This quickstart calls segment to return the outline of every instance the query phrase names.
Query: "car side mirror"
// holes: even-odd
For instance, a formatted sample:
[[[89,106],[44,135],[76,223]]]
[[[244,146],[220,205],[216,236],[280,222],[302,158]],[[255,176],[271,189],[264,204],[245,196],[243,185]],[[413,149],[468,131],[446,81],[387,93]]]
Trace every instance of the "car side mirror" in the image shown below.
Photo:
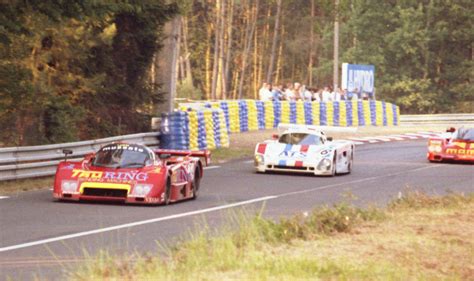
[[[279,136],[278,134],[273,134],[272,137],[273,140],[278,140]]]
[[[73,151],[69,149],[63,149],[62,151],[65,156],[65,161],[67,161],[68,155],[74,154],[73,153]]]
[[[446,132],[452,133],[456,131],[457,130],[453,127],[451,127],[447,129]]]
[[[159,154],[159,159],[163,160],[171,158],[171,154]]]
[[[327,137],[327,141],[333,141],[333,137]]]
[[[90,154],[86,154],[84,158],[85,161],[89,162],[93,162],[95,158],[94,155],[95,157],[95,153],[88,153]]]

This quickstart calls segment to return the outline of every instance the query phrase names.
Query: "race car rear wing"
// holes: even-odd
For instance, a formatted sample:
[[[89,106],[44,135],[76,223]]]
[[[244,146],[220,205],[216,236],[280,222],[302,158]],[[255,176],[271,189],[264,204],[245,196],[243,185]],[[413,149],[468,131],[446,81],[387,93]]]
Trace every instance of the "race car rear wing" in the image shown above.
[[[198,151],[186,150],[182,150],[162,149],[155,149],[154,151],[158,156],[168,154],[166,155],[175,156],[180,156],[187,157],[185,156],[195,157],[199,157],[203,158],[206,165],[207,167],[210,162],[211,151],[207,150],[202,150]]]
[[[296,131],[301,130],[306,130],[322,132],[355,132],[357,131],[357,127],[349,127],[327,126],[320,126],[312,125],[298,124],[294,124],[280,123],[277,128],[279,132],[287,130],[293,131],[292,130]]]

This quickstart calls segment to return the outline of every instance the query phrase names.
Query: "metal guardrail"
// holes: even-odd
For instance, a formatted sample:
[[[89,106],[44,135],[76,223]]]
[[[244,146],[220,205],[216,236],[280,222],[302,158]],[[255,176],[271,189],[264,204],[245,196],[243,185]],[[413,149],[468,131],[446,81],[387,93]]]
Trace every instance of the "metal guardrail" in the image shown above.
[[[433,123],[438,123],[442,124],[449,123],[474,123],[474,114],[422,114],[418,115],[400,115],[400,123],[418,123],[422,124]]]
[[[57,164],[64,158],[63,149],[70,149],[74,153],[68,158],[78,160],[82,159],[85,155],[96,151],[102,146],[109,143],[119,141],[123,141],[135,143],[141,143],[150,147],[157,147],[159,143],[158,137],[160,133],[154,132],[128,135],[93,140],[69,143],[35,146],[0,148],[0,181],[16,179],[32,178],[53,175],[55,174]]]

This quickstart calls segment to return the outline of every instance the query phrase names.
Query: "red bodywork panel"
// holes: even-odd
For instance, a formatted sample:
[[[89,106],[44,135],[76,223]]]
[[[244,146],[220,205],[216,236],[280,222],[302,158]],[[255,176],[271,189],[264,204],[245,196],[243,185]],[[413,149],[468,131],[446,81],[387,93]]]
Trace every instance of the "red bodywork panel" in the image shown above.
[[[203,174],[202,164],[199,157],[204,157],[207,165],[211,156],[209,151],[153,150],[157,156],[161,154],[169,154],[168,159],[161,159],[157,157],[154,161],[141,168],[110,168],[93,166],[92,161],[96,153],[89,154],[81,162],[64,161],[59,163],[55,177],[53,195],[56,199],[76,201],[81,200],[114,201],[139,204],[160,204],[165,203],[167,181],[170,180],[169,202],[174,202],[186,199],[196,199],[198,189],[194,190],[194,178],[197,177],[197,186]]]
[[[429,161],[434,162],[449,161],[470,162],[474,162],[474,142],[470,141],[462,140],[451,139],[437,138],[430,138],[428,142],[428,150],[427,157]]]

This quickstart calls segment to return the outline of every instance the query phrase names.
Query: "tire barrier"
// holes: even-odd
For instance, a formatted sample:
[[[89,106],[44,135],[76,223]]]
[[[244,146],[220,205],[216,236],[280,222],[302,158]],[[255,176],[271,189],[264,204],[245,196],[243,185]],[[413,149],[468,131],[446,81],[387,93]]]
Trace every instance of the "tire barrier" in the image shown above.
[[[221,147],[229,147],[229,141],[227,120],[223,109],[215,108],[213,104],[205,104],[203,109],[196,110],[176,111],[162,114],[162,118],[160,130],[160,147],[164,149],[194,150],[213,149]]]
[[[382,101],[368,100],[323,102],[279,101],[238,100],[226,100],[214,102],[206,102],[190,107],[180,106],[179,111],[166,114],[162,118],[169,120],[168,135],[161,130],[163,148],[186,149],[211,149],[229,146],[229,134],[250,131],[276,128],[279,123],[286,123],[329,126],[339,126],[343,127],[354,126],[391,126],[399,124],[399,107],[393,104]]]

